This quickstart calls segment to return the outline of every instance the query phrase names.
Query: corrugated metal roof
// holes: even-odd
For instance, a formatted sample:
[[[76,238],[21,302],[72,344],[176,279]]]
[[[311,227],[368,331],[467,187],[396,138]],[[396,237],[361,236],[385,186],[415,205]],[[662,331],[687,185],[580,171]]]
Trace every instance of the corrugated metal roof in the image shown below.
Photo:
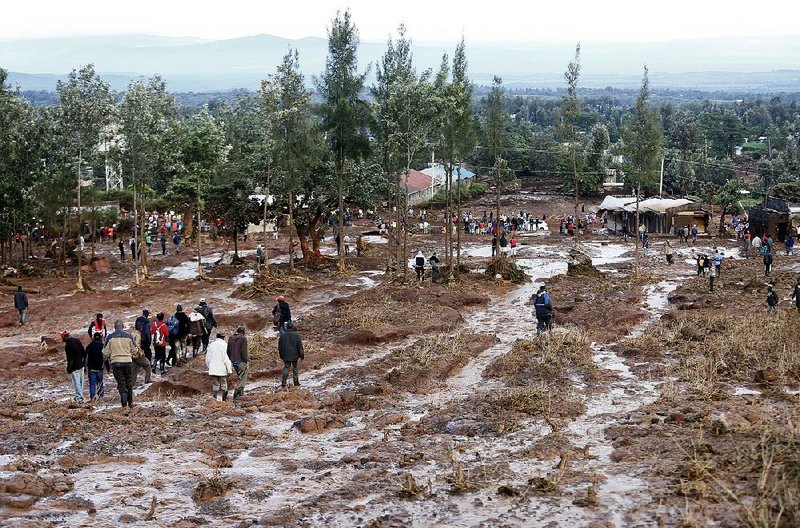
[[[446,175],[445,166],[441,164],[437,164],[432,167],[427,168],[421,171],[423,173],[435,179],[439,183],[444,183]],[[460,179],[472,179],[476,174],[463,167],[460,170]],[[459,171],[457,166],[451,165],[453,173],[453,180],[456,181],[459,179]]]
[[[435,181],[428,175],[420,171],[414,170],[410,170],[407,179],[405,173],[400,174],[400,183],[402,188],[406,189],[406,178],[407,180],[407,185],[408,193],[411,194],[418,192],[431,187],[435,184]]]

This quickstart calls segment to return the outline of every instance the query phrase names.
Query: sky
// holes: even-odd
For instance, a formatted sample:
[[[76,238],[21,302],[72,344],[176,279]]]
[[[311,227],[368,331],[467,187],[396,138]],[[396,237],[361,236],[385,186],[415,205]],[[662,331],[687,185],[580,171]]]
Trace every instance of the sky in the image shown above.
[[[762,4],[739,0],[675,0],[654,2],[646,0],[574,0],[570,2],[555,0],[498,0],[475,2],[460,0],[290,0],[138,0],[134,2],[110,2],[106,0],[38,0],[34,2],[7,2],[3,8],[5,23],[0,24],[0,40],[76,35],[140,34],[221,39],[266,33],[288,38],[325,35],[326,27],[338,9],[350,8],[363,41],[385,41],[401,21],[407,25],[409,35],[417,42],[456,42],[463,35],[470,42],[491,42],[660,41],[702,38],[798,34],[797,21],[800,17],[800,1],[784,0]]]

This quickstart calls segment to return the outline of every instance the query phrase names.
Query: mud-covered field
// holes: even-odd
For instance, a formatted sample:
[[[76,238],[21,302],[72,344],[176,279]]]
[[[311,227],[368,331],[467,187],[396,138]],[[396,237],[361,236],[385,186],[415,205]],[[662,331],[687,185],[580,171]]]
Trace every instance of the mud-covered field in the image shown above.
[[[365,257],[348,256],[348,270],[340,275],[332,265],[290,272],[280,252],[286,241],[270,242],[273,278],[255,276],[254,241],[245,242],[242,264],[215,264],[228,247],[211,241],[205,251],[209,281],[195,281],[197,263],[191,250],[150,259],[151,280],[134,286],[132,263],[119,263],[110,244],[97,249],[112,261],[111,274],[87,277],[96,292],[75,294],[73,278],[9,278],[30,291],[29,325],[18,327],[9,293],[0,318],[0,526],[495,526],[655,526],[800,527],[800,359],[799,314],[789,297],[800,268],[800,258],[777,255],[772,276],[766,279],[759,259],[739,259],[735,241],[701,240],[696,247],[675,244],[675,265],[667,265],[657,236],[635,275],[633,244],[612,236],[587,233],[581,243],[601,274],[567,274],[571,243],[550,220],[551,232],[522,235],[515,262],[531,280],[519,285],[482,274],[490,260],[489,238],[464,235],[462,258],[471,272],[450,285],[393,281],[383,272],[392,245],[373,236]],[[212,401],[203,356],[156,374],[146,386],[140,373],[135,408],[120,410],[114,380],[106,378],[106,397],[93,404],[74,405],[58,333],[65,328],[87,341],[86,326],[96,311],[131,324],[142,309],[172,313],[176,302],[190,308],[203,296],[209,301],[224,332],[244,323],[252,345],[249,382],[244,397],[235,402]],[[286,294],[306,346],[298,387],[280,390],[280,367],[270,312],[275,292]],[[727,250],[721,276],[710,294],[707,279],[696,275],[692,254],[719,245]],[[555,308],[554,331],[537,336],[530,298],[542,283],[548,286]],[[569,211],[569,200],[531,194],[514,198],[507,209],[550,215]],[[440,235],[410,236],[408,250],[442,251]],[[777,311],[766,311],[766,283],[770,282],[783,299]],[[351,226],[351,236],[373,229],[366,220]],[[330,238],[323,243],[323,254],[336,253]],[[477,203],[475,214],[492,206]]]

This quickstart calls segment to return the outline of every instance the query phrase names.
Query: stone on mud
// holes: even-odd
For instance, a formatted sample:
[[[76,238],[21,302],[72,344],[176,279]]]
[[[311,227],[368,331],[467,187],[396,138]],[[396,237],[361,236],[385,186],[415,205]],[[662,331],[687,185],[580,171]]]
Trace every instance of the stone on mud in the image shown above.
[[[485,429],[485,425],[477,420],[463,418],[450,421],[445,425],[444,430],[446,434],[462,436],[474,436],[482,433]]]
[[[319,416],[308,416],[302,418],[293,425],[303,433],[308,433],[321,431],[325,429],[328,421],[326,418]]]
[[[754,380],[755,383],[773,383],[777,381],[778,377],[774,370],[770,369],[759,369],[755,371]]]

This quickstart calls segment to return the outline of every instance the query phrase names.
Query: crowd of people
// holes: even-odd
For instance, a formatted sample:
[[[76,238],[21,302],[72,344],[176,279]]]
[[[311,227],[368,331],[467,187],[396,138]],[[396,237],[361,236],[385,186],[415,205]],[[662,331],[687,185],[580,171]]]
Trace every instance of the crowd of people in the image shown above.
[[[130,331],[121,320],[114,321],[112,332],[102,313],[96,314],[86,329],[92,341],[86,346],[66,329],[59,334],[65,348],[67,372],[70,378],[76,403],[85,403],[85,379],[89,382],[89,400],[96,401],[105,396],[105,376],[111,374],[116,382],[122,407],[134,407],[134,388],[139,385],[138,379],[140,371],[144,372],[143,386],[151,383],[151,375],[159,371],[164,376],[166,366],[179,366],[199,355],[203,355],[212,386],[212,398],[226,402],[229,393],[228,376],[235,373],[236,377],[232,398],[237,401],[245,392],[249,368],[248,340],[244,325],[239,325],[226,342],[226,333],[218,330],[214,312],[202,297],[192,311],[187,315],[180,303],[175,306],[175,312],[167,319],[162,311],[154,315],[146,308],[136,319]],[[287,387],[288,372],[291,368],[294,386],[299,386],[298,361],[304,358],[303,342],[292,320],[290,307],[283,296],[278,296],[276,307],[276,328],[279,332],[278,353],[284,364],[281,387]]]

